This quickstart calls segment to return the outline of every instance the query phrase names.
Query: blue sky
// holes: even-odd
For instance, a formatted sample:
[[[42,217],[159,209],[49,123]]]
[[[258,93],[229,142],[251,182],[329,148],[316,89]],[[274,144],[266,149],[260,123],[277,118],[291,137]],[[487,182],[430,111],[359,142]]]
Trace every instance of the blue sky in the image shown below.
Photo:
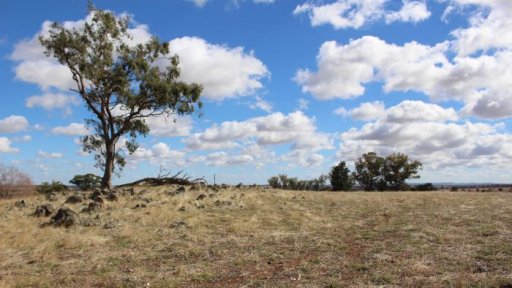
[[[176,0],[172,1],[94,1],[96,7],[132,16],[131,30],[137,43],[143,43],[153,34],[170,43],[171,53],[180,55],[183,80],[203,84],[203,117],[196,114],[173,121],[160,117],[147,120],[152,131],[146,138],[139,138],[141,147],[131,155],[121,177],[113,180],[119,183],[157,174],[160,164],[174,171],[183,170],[195,177],[205,176],[210,181],[216,173],[218,182],[235,183],[265,183],[269,177],[281,173],[306,179],[328,172],[329,168],[341,160],[351,163],[363,153],[374,151],[382,155],[403,152],[425,164],[419,182],[510,182],[512,94],[510,90],[512,74],[512,3],[507,0],[337,0],[315,1],[253,0]],[[36,37],[45,33],[49,21],[66,22],[68,26],[79,27],[87,17],[86,1],[0,1],[0,163],[15,165],[28,173],[38,182],[55,179],[67,182],[76,174],[91,172],[101,174],[94,166],[93,156],[82,153],[77,139],[87,133],[82,120],[90,116],[78,96],[69,91],[73,84],[66,69],[43,54]]]

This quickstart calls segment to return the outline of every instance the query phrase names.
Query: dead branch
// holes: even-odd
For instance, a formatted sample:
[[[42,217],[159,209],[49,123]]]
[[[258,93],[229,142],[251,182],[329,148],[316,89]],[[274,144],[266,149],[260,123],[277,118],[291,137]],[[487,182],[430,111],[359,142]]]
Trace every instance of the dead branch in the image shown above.
[[[186,174],[182,174],[183,170],[179,172],[172,176],[170,171],[165,173],[166,169],[161,168],[157,177],[149,177],[145,178],[132,182],[116,186],[118,188],[122,188],[122,187],[142,185],[154,186],[177,185],[190,185],[201,184],[208,185],[208,183],[204,177],[192,179]]]

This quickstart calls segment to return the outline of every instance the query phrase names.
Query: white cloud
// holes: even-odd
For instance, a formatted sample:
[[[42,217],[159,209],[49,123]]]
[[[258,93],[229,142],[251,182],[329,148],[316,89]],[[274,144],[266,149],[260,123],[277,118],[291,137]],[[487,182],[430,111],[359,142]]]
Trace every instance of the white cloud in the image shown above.
[[[52,133],[57,135],[61,135],[76,136],[76,135],[80,136],[84,135],[89,134],[89,132],[85,125],[80,123],[70,123],[69,125],[65,126],[59,126],[55,127],[52,129]]]
[[[199,83],[203,85],[203,94],[206,99],[215,100],[221,100],[235,97],[251,95],[257,90],[263,87],[261,80],[270,75],[265,65],[258,59],[254,56],[253,52],[245,53],[242,47],[229,48],[223,45],[210,44],[203,39],[195,37],[181,37],[173,40],[169,42],[171,55],[177,54],[180,58],[181,77],[182,81]]]
[[[15,142],[30,142],[32,139],[33,138],[29,135],[24,135],[20,137],[15,137],[11,139]]]
[[[18,153],[20,149],[11,147],[11,142],[8,138],[4,137],[0,137],[0,153]]]
[[[402,8],[398,11],[389,13],[385,16],[386,23],[390,23],[398,21],[403,22],[411,22],[416,23],[428,19],[432,13],[428,9],[426,3],[419,1],[415,1],[403,0],[403,4]]]
[[[478,51],[482,50],[486,51],[490,49],[500,49],[504,48],[509,49],[512,45],[512,19],[509,17],[512,12],[512,2],[507,0],[452,0],[451,2],[456,5],[478,5],[482,8],[487,8],[491,10],[487,13],[483,13],[478,9],[470,19],[470,27],[457,29],[451,33],[457,39],[454,43],[455,48],[460,56],[466,56]]]
[[[447,50],[447,43],[441,43],[433,47],[412,42],[407,43],[403,46],[388,44],[379,38],[371,36],[365,36],[356,40],[351,40],[347,45],[339,45],[333,41],[329,41],[322,44],[317,59],[318,71],[314,73],[306,69],[298,70],[294,80],[301,85],[303,92],[309,92],[319,99],[331,99],[338,98],[347,99],[363,95],[365,91],[364,84],[372,81],[385,80],[385,91],[402,90],[434,89],[435,80],[442,77],[444,73],[441,65],[449,65],[448,61],[443,53]]]
[[[392,123],[419,122],[423,121],[426,122],[437,122],[454,121],[459,120],[456,111],[452,108],[444,108],[438,105],[426,103],[421,101],[405,100],[399,104],[381,112],[381,116],[386,115],[386,121]]]
[[[215,152],[211,153],[206,156],[198,159],[204,161],[206,165],[211,166],[230,166],[241,165],[250,163],[255,159],[251,156],[246,154],[238,155],[230,155],[224,151]]]
[[[371,102],[363,103],[358,107],[349,111],[349,115],[355,119],[366,121],[373,120],[378,118],[382,116],[385,112],[385,107],[383,102],[381,101],[374,101],[376,102]]]
[[[64,157],[62,153],[51,153],[45,152],[41,150],[40,149],[37,153],[37,156],[42,158],[51,159],[56,159]]]
[[[11,133],[18,132],[24,130],[29,126],[29,122],[28,121],[25,117],[17,115],[12,115],[3,119],[0,119],[0,133]]]
[[[77,96],[72,95],[68,95],[57,93],[46,93],[40,96],[33,96],[29,97],[26,101],[26,105],[28,108],[41,107],[47,110],[52,110],[57,108],[68,109],[70,105],[78,105],[80,102]]]
[[[293,13],[295,15],[306,13],[308,14],[312,26],[316,26],[328,24],[332,25],[335,29],[360,28],[370,22],[385,19],[387,23],[398,21],[403,22],[418,22],[426,19],[432,14],[428,11],[425,2],[404,0],[403,5],[399,11],[388,11],[385,6],[390,0],[338,0],[331,3],[323,4],[316,4],[310,1],[296,7]]]
[[[272,111],[272,105],[259,96],[256,96],[256,102],[248,106],[252,109],[260,109],[268,113],[271,113]]]
[[[432,46],[411,42],[401,45],[389,44],[377,37],[367,36],[352,41],[345,45],[340,45],[333,41],[326,42],[321,46],[317,59],[318,71],[314,72],[304,69],[297,71],[295,81],[302,86],[303,92],[311,92],[317,99],[352,98],[365,94],[365,85],[374,82],[382,82],[385,92],[402,91],[400,92],[414,91],[423,93],[435,100],[457,100],[465,103],[464,113],[486,118],[502,118],[512,116],[512,106],[508,105],[512,98],[509,81],[512,77],[512,50],[498,50],[493,55],[463,56],[456,56],[451,59],[446,55],[451,54],[453,45],[447,41]]]
[[[204,7],[207,3],[210,0],[188,0],[186,1],[192,2],[195,6],[200,7]]]
[[[151,147],[150,149],[144,147],[140,147],[131,155],[127,155],[127,161],[130,166],[135,166],[139,163],[143,161],[149,161],[153,165],[158,165],[163,164],[177,166],[183,166],[186,164],[185,159],[185,152],[174,150],[172,150],[166,143],[160,142]]]
[[[314,4],[310,2],[297,6],[293,13],[296,15],[304,13],[308,13],[312,26],[317,26],[327,24],[332,25],[335,29],[354,28],[359,28],[368,22],[380,18],[384,12],[384,5],[387,0],[339,0],[328,4]]]
[[[307,110],[309,105],[309,101],[303,98],[300,98],[299,101],[297,110],[302,110],[300,111]]]
[[[188,148],[194,150],[231,148],[239,146],[239,142],[245,140],[253,140],[260,145],[274,145],[278,144],[291,143],[293,149],[330,149],[332,146],[331,140],[328,135],[316,132],[316,127],[314,123],[314,119],[306,117],[300,110],[286,115],[279,112],[271,114],[266,116],[253,118],[241,122],[231,121],[224,122],[219,125],[215,125],[200,133],[195,134],[185,140]]]
[[[161,115],[149,117],[145,119],[146,124],[149,126],[151,135],[162,137],[166,137],[185,136],[189,135],[190,131],[193,127],[193,122],[191,117],[187,116],[179,116],[173,117],[173,115],[168,116],[164,114]]]
[[[353,128],[341,135],[342,143],[337,155],[341,159],[354,160],[364,153],[372,151],[385,155],[395,152],[405,153],[433,167],[499,165],[504,164],[512,158],[511,145],[512,135],[500,133],[501,125],[493,125],[467,122],[463,123],[451,122],[457,119],[454,109],[446,109],[439,106],[418,101],[405,101],[395,106],[387,109],[384,114],[373,122],[367,123],[358,129]]]
[[[292,166],[298,165],[304,167],[311,167],[320,166],[324,161],[324,156],[318,153],[314,153],[313,151],[307,149],[305,150],[294,150],[282,156],[281,159],[284,161],[290,162]]]

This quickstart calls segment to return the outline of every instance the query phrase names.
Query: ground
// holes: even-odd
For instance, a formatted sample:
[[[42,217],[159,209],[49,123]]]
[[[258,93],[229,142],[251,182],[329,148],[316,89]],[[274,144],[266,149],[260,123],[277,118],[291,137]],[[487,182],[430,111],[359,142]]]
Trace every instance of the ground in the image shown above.
[[[227,188],[216,192],[202,188],[171,196],[176,187],[145,188],[136,186],[132,195],[119,196],[118,201],[107,201],[98,212],[78,213],[87,226],[77,225],[68,228],[45,225],[51,217],[31,217],[37,205],[47,202],[43,196],[25,197],[26,207],[16,207],[14,199],[0,201],[0,287],[169,287],[512,287],[512,193],[436,192],[335,193],[331,192],[302,192],[252,188]],[[88,202],[64,205],[79,212]],[[66,200],[65,195],[52,203],[57,208]],[[197,200],[200,194],[206,195],[205,199]]]

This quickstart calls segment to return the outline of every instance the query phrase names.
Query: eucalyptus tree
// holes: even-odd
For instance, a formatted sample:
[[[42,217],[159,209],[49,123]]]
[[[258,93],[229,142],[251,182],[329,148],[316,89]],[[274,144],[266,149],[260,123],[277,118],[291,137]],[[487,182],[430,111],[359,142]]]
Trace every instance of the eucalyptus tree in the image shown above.
[[[114,172],[119,172],[126,163],[125,158],[126,152],[118,148],[124,144],[128,153],[134,153],[138,146],[136,139],[138,135],[147,135],[150,130],[145,120],[149,117],[165,114],[179,115],[190,114],[203,105],[199,100],[202,89],[201,85],[179,81],[180,72],[178,56],[169,56],[169,47],[167,42],[161,42],[156,36],[142,44],[132,44],[132,37],[128,31],[131,20],[128,16],[117,16],[112,12],[98,9],[89,4],[90,19],[81,26],[69,28],[59,23],[53,23],[48,33],[38,38],[45,49],[46,56],[55,58],[70,70],[76,87],[71,89],[80,95],[92,117],[84,120],[92,133],[81,138],[84,152],[95,153],[96,165],[104,170],[101,184],[102,188],[111,188],[111,181]],[[162,61],[168,62],[166,68],[156,64]],[[119,143],[120,139],[128,139],[123,143]]]

